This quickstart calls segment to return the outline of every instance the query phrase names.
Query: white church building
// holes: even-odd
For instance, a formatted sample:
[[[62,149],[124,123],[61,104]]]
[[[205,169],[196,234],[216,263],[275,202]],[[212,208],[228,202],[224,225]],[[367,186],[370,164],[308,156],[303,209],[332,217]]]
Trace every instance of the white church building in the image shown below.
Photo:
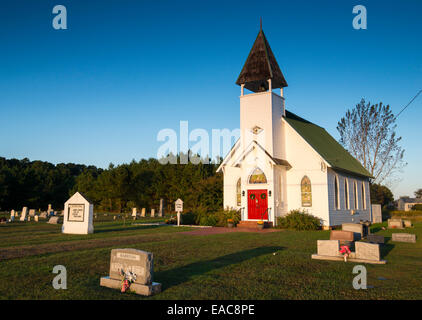
[[[287,83],[274,56],[261,28],[242,70],[236,82],[241,87],[240,104],[240,137],[216,171],[224,173],[224,207],[241,210],[241,223],[246,224],[262,220],[266,221],[271,225],[275,225],[278,217],[288,214],[291,210],[300,209],[320,218],[324,226],[331,226],[363,220],[371,220],[371,210],[369,185],[370,173],[333,138],[325,129],[286,110],[283,90]],[[279,94],[273,90],[280,88]]]

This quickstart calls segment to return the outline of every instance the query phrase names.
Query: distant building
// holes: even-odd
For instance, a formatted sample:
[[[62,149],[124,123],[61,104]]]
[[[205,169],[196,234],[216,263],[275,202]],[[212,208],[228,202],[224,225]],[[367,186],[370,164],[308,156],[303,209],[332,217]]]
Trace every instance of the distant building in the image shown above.
[[[398,210],[407,211],[411,210],[412,207],[417,204],[422,204],[422,198],[416,198],[404,197],[400,197],[400,198],[397,203],[398,205]]]

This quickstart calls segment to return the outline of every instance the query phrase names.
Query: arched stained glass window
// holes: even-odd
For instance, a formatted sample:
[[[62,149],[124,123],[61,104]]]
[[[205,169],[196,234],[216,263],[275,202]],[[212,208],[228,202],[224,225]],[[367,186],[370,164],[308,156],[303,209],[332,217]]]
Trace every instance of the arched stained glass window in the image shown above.
[[[346,209],[350,209],[349,197],[349,193],[348,182],[347,178],[345,178],[345,205]]]
[[[266,176],[265,175],[263,171],[259,168],[255,168],[251,175],[250,174],[249,183],[252,184],[266,184],[267,182]]]
[[[338,178],[336,175],[334,180],[335,202],[335,207],[336,209],[340,209],[339,192],[339,187]]]
[[[355,210],[359,209],[358,202],[358,190],[356,181],[354,181],[354,209],[357,209]]]
[[[241,179],[239,178],[236,185],[236,200],[237,206],[241,206]]]
[[[363,209],[366,210],[366,198],[365,185],[363,181],[362,184],[362,199]]]
[[[302,179],[301,184],[301,191],[302,207],[311,207],[312,205],[312,196],[311,183],[310,179],[306,176],[305,175]]]

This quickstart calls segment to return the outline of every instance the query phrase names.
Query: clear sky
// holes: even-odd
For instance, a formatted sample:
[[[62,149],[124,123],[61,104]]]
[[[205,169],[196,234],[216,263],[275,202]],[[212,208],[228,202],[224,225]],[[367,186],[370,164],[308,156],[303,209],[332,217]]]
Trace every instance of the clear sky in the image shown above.
[[[337,121],[362,98],[374,103],[390,104],[396,114],[422,87],[422,0],[392,1],[227,1],[172,1],[72,0],[40,1],[2,0],[0,6],[0,156],[10,158],[91,164],[105,168],[111,162],[118,164],[155,156],[162,142],[157,142],[157,133],[164,128],[179,129],[179,120],[189,120],[189,129],[239,128],[239,87],[234,84],[259,30],[259,16],[263,17],[263,29],[289,85],[285,90],[286,107],[301,116],[326,128],[335,138],[339,137],[336,129]],[[421,151],[422,95],[398,119],[398,132],[403,138],[407,166],[401,176],[401,182],[391,186],[395,196],[412,194],[418,188],[422,188]],[[359,4],[367,6],[368,30],[354,30],[352,7]],[[54,30],[52,8],[57,4],[66,5],[68,30]]]

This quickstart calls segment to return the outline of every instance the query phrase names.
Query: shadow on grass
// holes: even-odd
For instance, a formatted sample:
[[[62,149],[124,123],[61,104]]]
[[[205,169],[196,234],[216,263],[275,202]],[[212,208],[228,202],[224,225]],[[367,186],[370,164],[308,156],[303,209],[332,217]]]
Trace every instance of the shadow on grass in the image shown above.
[[[382,225],[379,226],[371,228],[371,234],[377,233],[382,230]]]
[[[384,244],[380,246],[381,255],[382,257],[386,257],[389,253],[395,246],[395,245],[390,242],[392,238],[390,237],[384,237],[385,241],[384,239],[385,243]]]
[[[125,226],[117,227],[119,226],[111,227],[106,227],[103,229],[95,229],[95,233],[117,232],[124,231],[133,230],[137,230],[141,229],[144,230],[153,229],[161,227],[161,225],[148,225],[144,226],[140,225],[136,226],[132,226],[128,225],[130,226]]]
[[[223,268],[230,265],[235,264],[260,256],[276,252],[285,248],[277,246],[269,246],[267,247],[261,247],[242,251],[218,257],[214,259],[196,262],[191,264],[173,269],[155,273],[154,280],[163,284],[163,291],[173,286],[181,284],[190,280],[196,276],[205,274],[213,270]]]

